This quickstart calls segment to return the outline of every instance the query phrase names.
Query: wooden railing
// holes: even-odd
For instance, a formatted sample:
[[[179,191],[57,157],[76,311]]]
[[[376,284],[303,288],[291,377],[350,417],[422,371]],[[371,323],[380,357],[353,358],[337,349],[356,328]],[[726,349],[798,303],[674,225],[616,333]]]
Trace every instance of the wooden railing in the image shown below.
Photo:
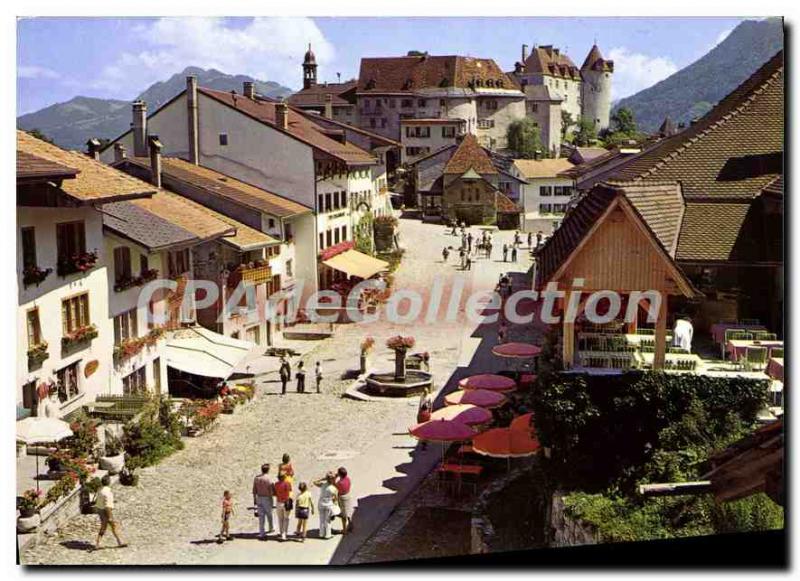
[[[240,282],[245,281],[250,282],[255,285],[262,284],[270,281],[272,277],[271,267],[267,265],[249,268],[243,267],[231,272],[228,278],[228,287],[236,287]]]

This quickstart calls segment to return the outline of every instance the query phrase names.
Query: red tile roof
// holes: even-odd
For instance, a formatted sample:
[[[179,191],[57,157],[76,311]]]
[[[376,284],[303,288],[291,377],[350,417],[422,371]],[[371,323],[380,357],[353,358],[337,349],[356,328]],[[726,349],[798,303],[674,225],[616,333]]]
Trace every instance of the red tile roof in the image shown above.
[[[588,70],[614,72],[614,62],[604,59],[596,44],[592,46],[592,47],[581,68],[582,71]]]
[[[538,73],[542,74],[569,78],[577,80],[580,79],[580,73],[574,62],[565,54],[551,45],[540,46],[534,47],[525,62],[525,73]]]
[[[299,140],[348,164],[357,165],[377,164],[376,158],[369,153],[350,143],[341,143],[327,136],[321,127],[317,125],[304,115],[290,108],[288,114],[288,128],[287,133]],[[227,92],[213,90],[200,87],[197,92],[225,104],[261,122],[277,128],[275,111],[278,103],[264,100],[255,100]]]
[[[296,107],[324,107],[326,103],[326,95],[332,95],[332,106],[343,106],[354,105],[354,99],[347,93],[353,93],[358,81],[353,80],[342,83],[331,83],[317,84],[293,94],[288,99],[289,104]]]
[[[425,88],[473,88],[473,81],[478,80],[481,87],[519,90],[519,86],[514,79],[504,73],[494,60],[460,56],[425,56],[362,58],[357,89],[359,93],[365,92],[380,93],[409,93]]]
[[[17,150],[17,159],[16,170],[17,180],[66,179],[73,178],[80,172],[78,170],[32,154],[26,151]]]
[[[467,134],[463,139],[446,165],[444,169],[444,174],[462,174],[470,169],[474,169],[477,173],[482,175],[498,173],[489,156],[484,149],[479,144],[476,137],[471,134]]]
[[[498,191],[496,194],[496,211],[499,213],[519,213],[523,210],[520,207],[504,194]]]

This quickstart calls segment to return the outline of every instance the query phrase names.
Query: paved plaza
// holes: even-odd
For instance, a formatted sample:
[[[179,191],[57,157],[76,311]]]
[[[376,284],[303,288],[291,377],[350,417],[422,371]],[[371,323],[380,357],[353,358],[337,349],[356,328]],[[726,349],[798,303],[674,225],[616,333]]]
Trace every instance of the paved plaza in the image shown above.
[[[94,552],[87,551],[97,531],[98,517],[89,514],[76,517],[56,535],[49,536],[22,554],[24,564],[338,564],[350,562],[361,546],[385,523],[399,504],[419,485],[441,456],[436,445],[422,452],[406,431],[416,421],[417,399],[361,402],[341,396],[352,380],[341,379],[343,374],[358,367],[359,344],[366,335],[374,336],[377,345],[370,364],[375,370],[392,370],[394,356],[383,344],[393,334],[413,335],[416,339],[415,351],[429,351],[436,389],[452,390],[458,379],[472,373],[501,369],[503,363],[489,353],[496,340],[496,325],[470,323],[461,312],[453,321],[415,321],[404,324],[386,322],[340,325],[332,338],[319,341],[302,357],[309,372],[320,359],[326,377],[322,393],[296,394],[292,382],[290,393],[281,397],[276,374],[259,375],[257,399],[228,416],[222,416],[213,431],[199,438],[186,438],[186,447],[154,467],[142,470],[138,487],[115,486],[116,513],[127,548],[116,549],[111,538],[103,540],[109,548]],[[256,539],[257,521],[250,509],[252,480],[263,461],[273,464],[273,476],[283,452],[291,454],[297,482],[314,480],[342,464],[349,469],[357,502],[354,534],[325,541],[317,538],[318,521],[313,516],[309,524],[309,538],[304,544],[291,539],[283,543],[271,537],[265,542]],[[460,270],[456,251],[445,264],[440,253],[444,246],[458,247],[460,239],[442,226],[401,218],[399,240],[406,253],[395,277],[394,290],[412,289],[431,290],[438,276],[447,286],[463,284],[465,297],[472,291],[493,289],[501,272],[514,272],[521,281],[531,265],[525,240],[516,263],[503,263],[501,245],[512,240],[513,232],[494,232],[494,257],[475,259],[471,271]],[[222,545],[216,544],[222,491],[231,490],[238,505],[230,527],[235,539]],[[511,340],[535,339],[529,330],[511,329]]]

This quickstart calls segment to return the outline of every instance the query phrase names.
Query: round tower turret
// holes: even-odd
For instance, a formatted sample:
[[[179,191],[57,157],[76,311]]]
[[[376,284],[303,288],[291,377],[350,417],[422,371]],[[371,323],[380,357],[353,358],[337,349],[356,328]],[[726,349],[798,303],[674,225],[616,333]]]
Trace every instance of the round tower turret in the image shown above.
[[[611,108],[612,76],[614,71],[614,62],[604,59],[599,49],[595,43],[590,51],[581,67],[582,87],[582,118],[591,120],[595,124],[595,128],[599,132],[608,128]]]
[[[305,90],[317,84],[317,65],[314,53],[311,48],[311,44],[309,43],[307,52],[305,53],[302,67],[303,69],[303,86]]]

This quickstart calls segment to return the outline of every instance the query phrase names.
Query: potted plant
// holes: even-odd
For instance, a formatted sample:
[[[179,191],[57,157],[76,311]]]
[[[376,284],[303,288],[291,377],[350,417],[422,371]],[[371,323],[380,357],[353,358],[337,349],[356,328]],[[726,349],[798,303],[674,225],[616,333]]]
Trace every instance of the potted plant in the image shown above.
[[[135,473],[135,469],[125,466],[119,474],[119,481],[121,485],[128,486],[137,486],[139,479],[139,475]]]
[[[398,335],[387,340],[386,346],[395,352],[395,371],[394,380],[398,382],[404,381],[406,376],[406,355],[408,350],[414,347],[415,343],[415,338],[408,336],[405,337]]]
[[[47,277],[52,272],[53,268],[41,268],[35,265],[26,267],[23,271],[23,285],[26,287],[31,285],[35,285],[38,287]]]
[[[41,365],[42,362],[49,358],[48,348],[48,344],[45,340],[30,347],[27,352],[29,367],[35,367]]]
[[[106,432],[105,445],[105,450],[104,455],[100,458],[99,463],[100,468],[108,471],[111,475],[119,474],[122,470],[125,464],[125,455],[121,440],[109,432]]]
[[[102,486],[101,478],[94,477],[83,484],[80,494],[81,495],[80,502],[82,514],[93,514],[95,511],[95,502],[94,497]]]
[[[43,494],[41,490],[31,489],[27,489],[18,500],[17,507],[22,518],[30,518],[36,514],[41,504]]]
[[[374,338],[370,336],[366,336],[362,342],[360,348],[360,374],[365,374],[367,370],[368,364],[368,357],[375,344]]]

